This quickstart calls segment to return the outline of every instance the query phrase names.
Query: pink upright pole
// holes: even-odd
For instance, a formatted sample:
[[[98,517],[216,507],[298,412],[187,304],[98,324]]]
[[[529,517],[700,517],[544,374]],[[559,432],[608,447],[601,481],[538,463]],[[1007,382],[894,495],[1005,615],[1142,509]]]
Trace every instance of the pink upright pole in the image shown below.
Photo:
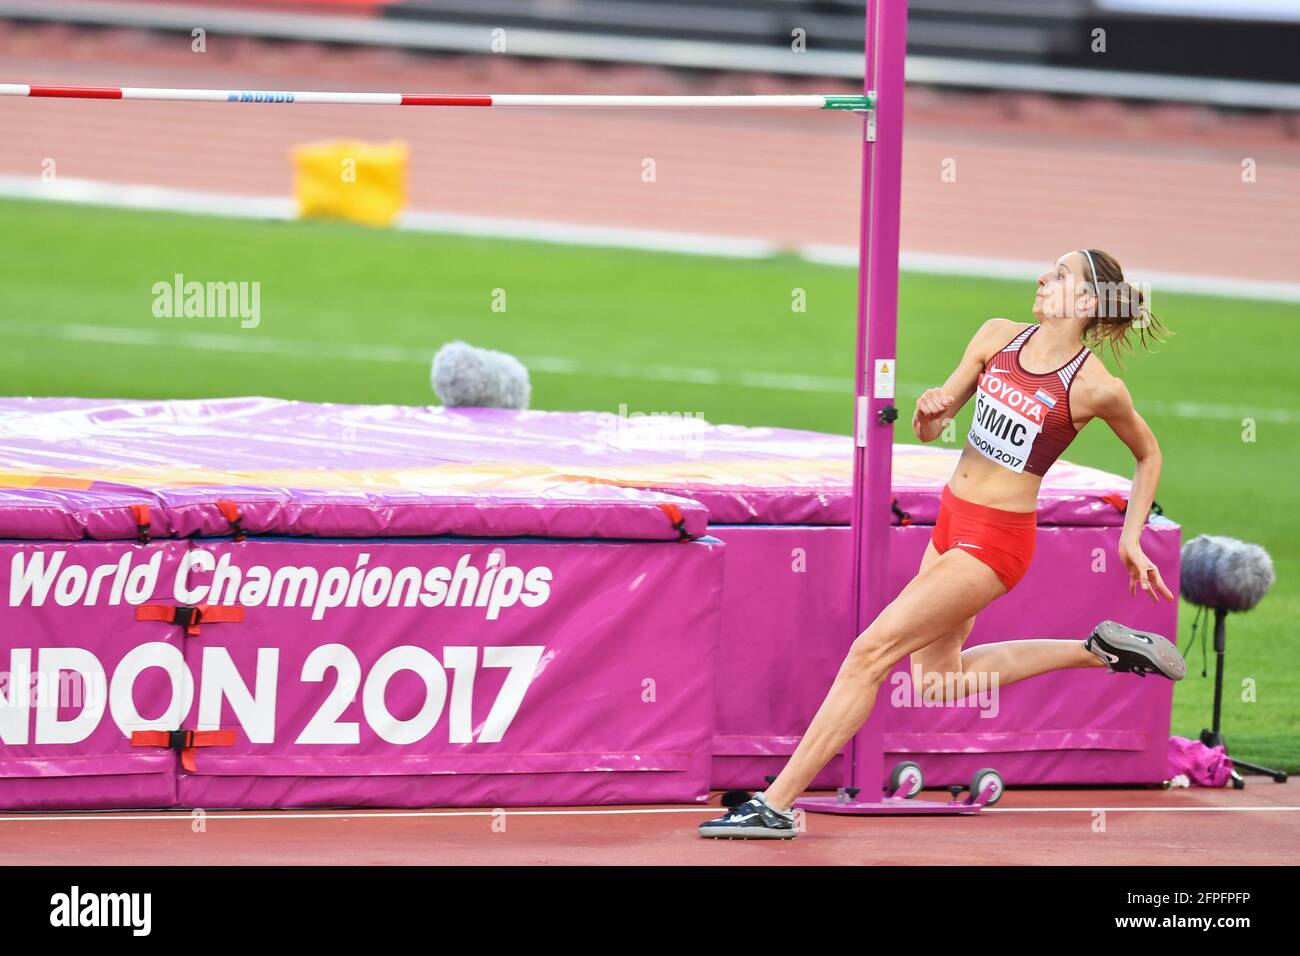
[[[854,489],[852,528],[855,560],[854,575],[855,636],[865,630],[887,603],[890,527],[892,523],[891,474],[895,393],[904,76],[907,0],[868,0],[866,8],[866,66],[864,91],[876,93],[875,109],[865,116],[861,204],[856,383]],[[885,710],[878,706],[848,748],[847,786],[861,788],[861,800],[880,800],[883,774]],[[877,698],[887,699],[888,687]]]

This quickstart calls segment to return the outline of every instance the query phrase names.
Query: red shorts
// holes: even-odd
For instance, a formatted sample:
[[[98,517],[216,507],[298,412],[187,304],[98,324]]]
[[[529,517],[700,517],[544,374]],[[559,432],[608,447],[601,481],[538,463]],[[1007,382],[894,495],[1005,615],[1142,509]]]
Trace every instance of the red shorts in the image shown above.
[[[930,540],[940,555],[955,547],[979,559],[993,570],[1009,592],[1025,574],[1033,557],[1036,541],[1036,512],[1012,512],[981,505],[958,497],[945,485],[942,492],[940,511]]]

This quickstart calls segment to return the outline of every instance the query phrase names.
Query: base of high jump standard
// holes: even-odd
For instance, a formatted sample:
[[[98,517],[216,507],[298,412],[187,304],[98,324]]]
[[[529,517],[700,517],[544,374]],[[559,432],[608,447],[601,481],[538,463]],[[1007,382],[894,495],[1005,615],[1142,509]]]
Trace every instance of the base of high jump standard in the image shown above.
[[[973,814],[998,802],[1004,789],[1003,779],[995,769],[983,768],[976,772],[968,789],[957,786],[947,788],[953,798],[946,802],[916,798],[924,786],[922,769],[912,761],[903,761],[895,766],[879,800],[873,801],[856,799],[861,790],[857,787],[843,787],[832,797],[801,798],[793,805],[798,809],[810,812],[850,815],[914,815]],[[968,792],[965,798],[960,797],[963,791]]]

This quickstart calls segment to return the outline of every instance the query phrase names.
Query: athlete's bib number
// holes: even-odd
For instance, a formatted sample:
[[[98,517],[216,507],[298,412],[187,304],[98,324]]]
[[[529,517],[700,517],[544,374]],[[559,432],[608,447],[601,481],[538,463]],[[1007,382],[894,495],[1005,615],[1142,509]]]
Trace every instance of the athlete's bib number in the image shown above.
[[[1001,380],[991,376],[981,376],[980,386],[977,390],[975,412],[968,438],[971,445],[984,456],[1018,473],[1023,471],[1035,440],[1042,430],[1043,405],[1031,399],[1026,400],[1020,391],[1007,388]],[[985,390],[986,382],[1002,394],[998,398]]]

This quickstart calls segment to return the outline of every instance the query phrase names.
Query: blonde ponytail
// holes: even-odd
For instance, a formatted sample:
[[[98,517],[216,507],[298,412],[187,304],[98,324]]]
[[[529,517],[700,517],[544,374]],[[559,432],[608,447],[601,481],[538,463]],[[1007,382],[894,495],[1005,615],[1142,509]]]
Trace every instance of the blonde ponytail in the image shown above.
[[[1090,347],[1096,347],[1100,354],[1108,343],[1118,365],[1123,368],[1121,346],[1131,354],[1135,351],[1129,339],[1130,331],[1135,332],[1137,340],[1145,351],[1153,351],[1151,346],[1164,340],[1174,333],[1158,321],[1151,310],[1148,296],[1142,287],[1126,279],[1118,262],[1111,255],[1099,250],[1091,249],[1083,251],[1093,274],[1090,279],[1096,291],[1097,305],[1096,315],[1088,322],[1083,331],[1084,342]]]

